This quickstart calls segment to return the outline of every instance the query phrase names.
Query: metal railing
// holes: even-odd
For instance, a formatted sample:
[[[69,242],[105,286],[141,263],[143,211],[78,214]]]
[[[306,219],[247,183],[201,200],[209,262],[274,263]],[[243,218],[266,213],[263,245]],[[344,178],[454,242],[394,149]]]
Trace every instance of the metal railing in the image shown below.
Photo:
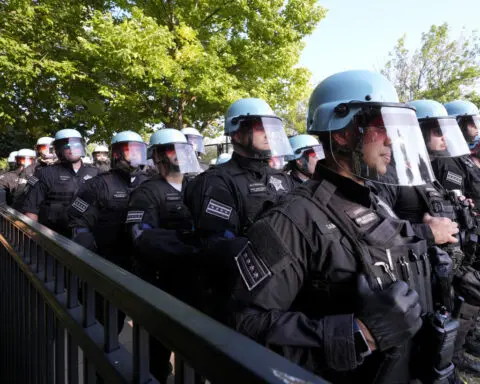
[[[194,383],[206,379],[213,383],[324,383],[321,379],[194,309],[135,276],[4,205],[0,205],[0,382],[4,384],[57,383],[156,383],[149,373],[149,334],[162,342],[175,353],[175,383]],[[120,342],[117,333],[117,307],[133,320],[133,338],[131,352]],[[104,327],[95,319],[95,298],[97,294],[104,298]]]

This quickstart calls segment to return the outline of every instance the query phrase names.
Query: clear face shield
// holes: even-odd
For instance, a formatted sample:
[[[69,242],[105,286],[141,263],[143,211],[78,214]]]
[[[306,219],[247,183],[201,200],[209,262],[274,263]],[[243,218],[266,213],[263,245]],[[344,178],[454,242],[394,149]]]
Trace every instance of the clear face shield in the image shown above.
[[[54,141],[55,152],[56,150],[57,155],[60,159],[64,159],[68,161],[76,161],[85,156],[85,148],[84,144],[83,139],[79,138],[65,138],[67,139],[62,139]]]
[[[270,167],[277,170],[282,170],[285,166],[287,162],[285,161],[285,157],[283,156],[279,156],[281,157],[272,157],[268,160],[269,164]]]
[[[118,164],[119,161],[123,160],[129,164],[132,168],[136,168],[143,165],[147,164],[147,148],[145,143],[135,142],[120,142],[112,145],[112,157],[114,164],[112,165]]]
[[[36,151],[37,155],[43,159],[47,160],[48,159],[52,159],[56,158],[55,152],[53,147],[52,145],[44,144],[38,144],[36,147]]]
[[[174,172],[179,172],[183,174],[192,173],[199,173],[202,171],[195,152],[191,144],[185,143],[176,143],[174,144],[161,145],[151,148],[149,152],[157,165],[167,161],[169,162],[164,164],[167,169],[167,173],[171,170]]]
[[[186,135],[187,140],[192,146],[195,152],[203,154],[205,154],[205,149],[203,139],[203,137],[194,135]]]
[[[443,118],[431,118],[422,120],[420,124],[426,145],[429,153],[432,158],[449,158],[461,156],[469,154],[470,151],[460,128],[455,118],[451,117],[447,117]]]
[[[461,116],[456,118],[458,122],[472,154],[477,154],[480,149],[480,116]]]
[[[292,155],[293,151],[285,131],[283,125],[282,121],[278,118],[266,117],[261,117],[261,122],[267,138],[271,153],[271,157],[282,157],[286,155]]]
[[[17,156],[16,159],[16,165],[26,167],[30,165],[35,164],[35,160],[37,160],[33,157],[25,156]]]
[[[262,158],[280,157],[293,154],[293,152],[289,141],[284,129],[283,124],[280,118],[259,116],[242,116],[238,118],[242,121],[241,131],[245,129],[250,133],[248,145],[242,144],[242,146],[246,147],[255,157]]]
[[[108,161],[109,157],[109,156],[108,152],[95,152],[91,155],[93,156],[93,161],[96,162],[103,162]]]
[[[393,106],[379,106],[364,106],[347,128],[341,131],[330,131],[330,139],[334,149],[332,155],[338,166],[357,178],[385,184],[392,184],[404,186],[424,185],[433,181],[434,177],[429,157],[415,112],[411,109]]]

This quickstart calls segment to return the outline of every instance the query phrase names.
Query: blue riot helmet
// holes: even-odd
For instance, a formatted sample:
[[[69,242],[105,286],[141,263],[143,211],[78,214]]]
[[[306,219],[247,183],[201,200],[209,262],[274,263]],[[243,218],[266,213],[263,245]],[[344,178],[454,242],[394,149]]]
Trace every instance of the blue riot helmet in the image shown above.
[[[111,142],[111,164],[113,168],[120,168],[130,172],[135,170],[142,166],[146,165],[147,158],[147,148],[146,144],[138,133],[131,131],[123,131],[114,136]],[[96,149],[105,149],[108,151],[107,147],[101,148]]]
[[[174,173],[200,173],[201,169],[195,152],[192,145],[188,141],[183,133],[175,129],[170,128],[167,128],[156,131],[150,138],[148,149],[148,158],[152,158],[160,172],[165,174]]]
[[[469,154],[469,149],[458,124],[455,117],[449,116],[444,106],[439,102],[432,100],[416,100],[407,103],[411,106],[415,108],[416,115],[420,125],[424,139],[426,145],[431,158],[448,157],[457,157]]]
[[[293,151],[293,155],[285,156],[285,159],[288,163],[287,170],[296,171],[300,172],[310,178],[314,171],[317,161],[325,158],[323,147],[319,141],[313,135],[302,134],[288,138]]]
[[[236,151],[240,150],[244,156],[253,158],[264,159],[268,159],[271,157],[278,157],[293,154],[283,126],[282,119],[276,115],[268,104],[263,100],[255,98],[246,98],[238,100],[231,105],[228,109],[225,116],[225,135],[231,137],[233,146]]]
[[[81,135],[77,130],[73,129],[62,129],[55,134],[55,139],[53,143],[54,148],[57,156],[60,161],[63,161],[75,163],[85,156],[85,145],[83,139]]]
[[[327,166],[346,172],[359,179],[370,180],[374,182],[402,185],[423,185],[434,180],[429,157],[413,107],[399,102],[395,87],[381,74],[364,70],[354,70],[335,74],[322,81],[314,90],[309,101],[307,121],[307,133],[318,135],[324,147],[326,156],[325,162]],[[385,178],[387,170],[391,177]]]
[[[444,105],[449,115],[456,117],[458,123],[472,154],[478,154],[480,149],[480,121],[479,110],[476,105],[469,101],[465,100],[457,100],[447,103]]]
[[[194,128],[189,127],[181,130],[181,131],[185,136],[187,140],[193,147],[194,151],[200,154],[205,154],[205,149],[203,140],[203,136],[201,134],[198,130]]]

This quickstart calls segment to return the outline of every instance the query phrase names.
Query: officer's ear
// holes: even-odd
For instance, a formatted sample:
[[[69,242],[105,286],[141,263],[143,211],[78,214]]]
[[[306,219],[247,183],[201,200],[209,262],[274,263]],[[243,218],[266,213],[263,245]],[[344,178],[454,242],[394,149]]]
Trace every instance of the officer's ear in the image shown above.
[[[351,141],[353,136],[351,130],[345,129],[331,134],[331,140],[336,144],[340,146],[348,146]]]

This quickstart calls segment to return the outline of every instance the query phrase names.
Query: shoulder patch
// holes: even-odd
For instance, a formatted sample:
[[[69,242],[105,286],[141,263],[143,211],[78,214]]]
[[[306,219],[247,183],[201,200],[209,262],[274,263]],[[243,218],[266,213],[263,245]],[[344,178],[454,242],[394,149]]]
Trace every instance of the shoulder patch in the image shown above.
[[[271,271],[269,269],[263,260],[259,258],[250,244],[248,244],[246,248],[239,254],[235,257],[235,261],[241,277],[248,290],[251,291],[263,281],[272,275]]]
[[[81,213],[83,213],[88,209],[89,205],[88,203],[78,197],[77,197],[73,203],[72,202],[72,207],[79,211]]]
[[[36,186],[34,185],[40,180],[34,176],[30,176],[27,180],[27,183],[32,186]]]
[[[461,186],[462,184],[463,177],[457,174],[450,171],[448,171],[446,178],[446,180],[458,185]]]
[[[127,223],[141,223],[144,215],[144,211],[129,211],[127,215],[126,222]]]
[[[206,213],[220,218],[225,220],[229,220],[230,219],[233,208],[218,201],[214,199],[210,199],[206,209]]]

